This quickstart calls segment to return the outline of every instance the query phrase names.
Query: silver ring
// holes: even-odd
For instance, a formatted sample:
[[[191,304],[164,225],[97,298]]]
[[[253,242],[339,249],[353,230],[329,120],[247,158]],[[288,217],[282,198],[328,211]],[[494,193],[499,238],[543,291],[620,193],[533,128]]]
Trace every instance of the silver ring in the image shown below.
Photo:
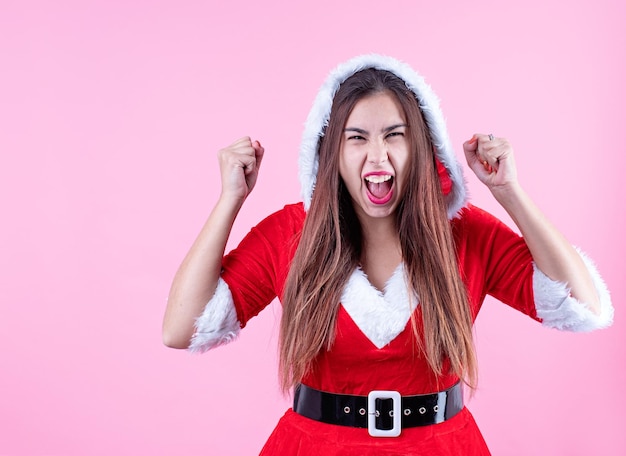
[[[492,141],[494,139],[494,135],[493,134],[489,134],[489,136],[488,136],[490,141]]]

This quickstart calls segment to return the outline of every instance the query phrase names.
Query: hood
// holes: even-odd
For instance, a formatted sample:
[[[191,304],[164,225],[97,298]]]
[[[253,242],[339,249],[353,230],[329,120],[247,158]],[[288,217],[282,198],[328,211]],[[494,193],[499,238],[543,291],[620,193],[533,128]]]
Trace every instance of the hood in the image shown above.
[[[305,211],[309,209],[315,185],[319,162],[318,144],[328,123],[334,96],[341,84],[354,73],[369,68],[374,68],[389,71],[404,81],[406,85],[415,95],[429,131],[430,135],[440,167],[440,177],[444,180],[450,179],[450,191],[444,191],[447,207],[447,212],[450,219],[454,218],[467,203],[467,189],[461,166],[458,161],[449,140],[444,118],[439,105],[439,100],[422,76],[415,72],[410,66],[391,57],[376,55],[362,55],[341,64],[331,72],[317,94],[310,112],[306,121],[301,143],[299,157],[299,176]]]

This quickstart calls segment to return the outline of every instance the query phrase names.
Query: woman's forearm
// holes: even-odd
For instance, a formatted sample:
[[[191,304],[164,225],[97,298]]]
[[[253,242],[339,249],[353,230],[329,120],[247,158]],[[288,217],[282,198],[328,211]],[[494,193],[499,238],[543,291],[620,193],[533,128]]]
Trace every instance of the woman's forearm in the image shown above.
[[[194,333],[194,324],[214,294],[219,280],[225,248],[235,219],[245,200],[255,186],[264,151],[259,141],[253,141],[247,136],[237,140],[229,146],[219,151],[218,156],[222,185],[222,191],[219,199],[197,238],[181,264],[174,278],[170,291],[163,323],[162,334],[164,344],[173,348],[187,348]]]
[[[599,298],[591,277],[580,256],[573,247],[545,216],[522,188],[517,183],[501,187],[492,188],[493,195],[511,217],[521,232],[530,251],[537,268],[552,279],[567,284],[573,297],[589,306],[594,313],[599,314],[600,310]]]
[[[170,291],[163,323],[163,343],[169,347],[176,348],[187,348],[194,331],[194,323],[215,292],[221,269],[222,260],[226,244],[234,221],[241,205],[234,202],[220,200],[214,208],[194,243],[185,257],[174,278]]]

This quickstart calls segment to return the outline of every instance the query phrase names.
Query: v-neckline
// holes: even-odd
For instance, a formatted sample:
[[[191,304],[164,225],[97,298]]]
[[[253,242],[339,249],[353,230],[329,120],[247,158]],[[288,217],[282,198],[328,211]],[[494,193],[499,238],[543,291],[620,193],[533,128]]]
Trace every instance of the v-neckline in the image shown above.
[[[362,268],[355,268],[342,293],[341,304],[359,329],[378,349],[383,348],[398,336],[405,328],[410,318],[411,314],[418,304],[418,299],[415,295],[409,300],[409,292],[404,271],[404,264],[400,263],[386,283],[383,291],[379,290],[370,282]]]

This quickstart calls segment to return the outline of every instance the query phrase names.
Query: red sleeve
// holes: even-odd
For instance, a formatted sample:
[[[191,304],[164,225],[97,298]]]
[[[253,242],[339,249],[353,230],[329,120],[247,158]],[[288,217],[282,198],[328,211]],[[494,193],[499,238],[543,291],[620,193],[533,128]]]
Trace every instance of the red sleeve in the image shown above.
[[[243,328],[248,320],[256,315],[276,297],[281,297],[288,270],[300,237],[305,215],[302,204],[286,205],[282,210],[269,216],[250,231],[237,247],[223,258],[221,278],[228,284],[235,306],[239,323]]]
[[[533,262],[531,254],[523,238],[499,220],[490,214],[474,206],[470,206],[463,210],[459,219],[455,219],[453,224],[460,269],[468,290],[475,317],[478,312],[486,294],[488,294],[537,320],[533,289]]]

